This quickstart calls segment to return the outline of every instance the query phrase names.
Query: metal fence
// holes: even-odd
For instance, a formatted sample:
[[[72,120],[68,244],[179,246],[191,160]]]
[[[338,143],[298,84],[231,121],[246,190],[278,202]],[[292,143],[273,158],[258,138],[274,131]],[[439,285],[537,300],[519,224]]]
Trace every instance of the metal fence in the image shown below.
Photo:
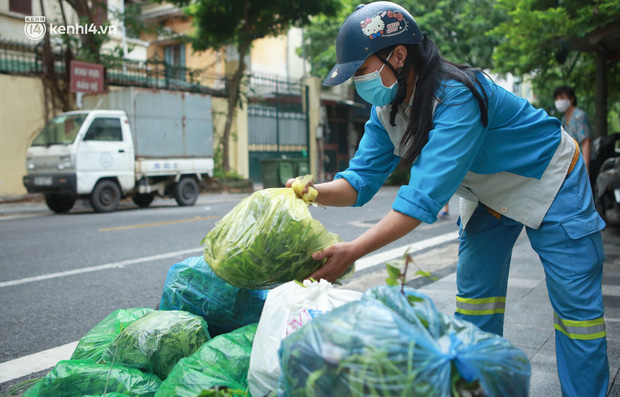
[[[226,77],[215,74],[206,69],[193,69],[171,65],[158,60],[138,61],[116,61],[106,68],[106,77],[109,85],[130,86],[204,93],[222,97],[226,96]]]
[[[40,53],[36,46],[24,44],[19,42],[1,41],[0,44],[0,72],[23,75],[42,74],[42,66]],[[58,68],[63,67],[59,63]]]
[[[207,69],[192,69],[184,67],[174,66],[158,60],[137,61],[133,60],[122,60],[102,55],[101,62],[105,67],[105,84],[119,86],[130,86],[204,93],[222,97],[226,97],[226,78],[211,72]],[[31,76],[43,74],[43,67],[42,44],[34,45],[0,40],[0,73]],[[62,54],[54,53],[54,70],[61,78],[66,75],[65,60]]]

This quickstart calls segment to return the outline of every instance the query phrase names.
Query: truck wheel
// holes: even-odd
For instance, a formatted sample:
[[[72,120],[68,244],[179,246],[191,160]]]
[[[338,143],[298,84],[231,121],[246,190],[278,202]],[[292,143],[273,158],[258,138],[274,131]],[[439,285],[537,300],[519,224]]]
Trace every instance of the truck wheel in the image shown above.
[[[73,206],[76,200],[73,196],[66,194],[45,194],[45,200],[47,205],[50,209],[56,213],[65,213],[69,211]]]
[[[98,182],[93,191],[90,198],[91,205],[95,211],[99,213],[112,212],[116,210],[120,202],[121,192],[117,184],[110,180],[103,180]]]
[[[180,179],[175,185],[173,189],[173,194],[175,199],[179,206],[190,206],[194,205],[198,197],[199,193],[199,188],[197,182],[193,179],[189,177],[185,177]]]
[[[132,199],[135,204],[142,208],[148,207],[153,201],[156,194],[152,193],[145,193],[143,194],[137,194],[132,196]]]

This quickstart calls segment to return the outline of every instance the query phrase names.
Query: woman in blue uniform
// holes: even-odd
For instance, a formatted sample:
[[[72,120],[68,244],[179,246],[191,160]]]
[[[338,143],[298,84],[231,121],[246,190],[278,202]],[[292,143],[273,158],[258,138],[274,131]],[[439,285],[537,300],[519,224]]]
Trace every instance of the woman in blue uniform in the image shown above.
[[[478,70],[452,63],[440,56],[436,44],[421,32],[412,16],[402,7],[390,2],[376,2],[358,8],[342,25],[336,40],[337,63],[323,83],[326,87],[340,84],[352,77],[359,95],[373,106],[358,149],[347,170],[337,174],[334,181],[315,185],[318,192],[317,202],[331,206],[362,206],[372,198],[403,157],[412,162],[410,183],[401,187],[389,213],[373,227],[353,241],[340,243],[314,254],[315,259],[327,258],[326,264],[312,276],[334,281],[356,260],[406,235],[423,222],[432,223],[453,194],[460,195],[460,242],[457,272],[457,310],[455,316],[472,322],[484,330],[502,335],[508,272],[513,245],[524,227],[533,248],[539,255],[545,270],[550,300],[555,313],[557,363],[564,396],[605,396],[609,376],[601,284],[604,256],[600,231],[605,225],[595,210],[583,160],[575,143],[562,129],[559,121],[497,85]]]

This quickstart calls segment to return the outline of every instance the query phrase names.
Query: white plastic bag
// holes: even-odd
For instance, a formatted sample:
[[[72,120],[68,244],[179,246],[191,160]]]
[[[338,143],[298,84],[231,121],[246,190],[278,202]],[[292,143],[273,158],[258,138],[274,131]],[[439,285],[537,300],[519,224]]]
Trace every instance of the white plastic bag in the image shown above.
[[[284,338],[314,318],[349,302],[359,300],[362,294],[356,291],[333,288],[332,284],[323,279],[320,282],[305,280],[302,286],[294,281],[286,283],[274,289],[268,293],[255,336],[253,343],[248,375],[248,384],[251,395],[257,397],[265,396],[272,390],[276,389],[280,370],[278,358],[278,351]]]

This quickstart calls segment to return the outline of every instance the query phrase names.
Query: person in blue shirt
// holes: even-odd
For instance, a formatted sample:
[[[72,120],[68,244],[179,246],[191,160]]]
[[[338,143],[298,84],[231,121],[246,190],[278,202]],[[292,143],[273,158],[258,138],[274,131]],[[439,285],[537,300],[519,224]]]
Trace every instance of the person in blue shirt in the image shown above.
[[[567,86],[560,86],[555,89],[553,93],[554,103],[556,108],[560,113],[564,113],[561,120],[562,126],[572,138],[577,141],[581,150],[587,170],[589,171],[589,164],[591,149],[591,142],[592,134],[590,122],[585,111],[577,107],[577,99],[574,88]]]
[[[549,296],[554,312],[558,371],[564,396],[605,396],[609,380],[609,372],[601,286],[604,255],[600,231],[606,225],[595,210],[583,159],[575,142],[561,127],[560,121],[497,85],[479,70],[450,62],[441,56],[435,43],[421,31],[412,16],[404,8],[388,1],[359,6],[343,23],[336,40],[337,63],[324,81],[326,87],[340,84],[352,78],[359,95],[373,106],[357,151],[346,170],[337,174],[332,182],[313,185],[318,191],[317,202],[327,206],[362,206],[373,197],[402,158],[412,162],[410,182],[400,188],[391,210],[382,220],[353,241],[338,243],[312,255],[317,260],[327,259],[324,265],[310,277],[335,281],[358,259],[408,234],[423,222],[432,223],[453,194],[460,196],[460,243],[457,270],[457,308],[455,316],[472,322],[484,330],[502,335],[508,276],[512,249],[523,228],[544,266]]]

